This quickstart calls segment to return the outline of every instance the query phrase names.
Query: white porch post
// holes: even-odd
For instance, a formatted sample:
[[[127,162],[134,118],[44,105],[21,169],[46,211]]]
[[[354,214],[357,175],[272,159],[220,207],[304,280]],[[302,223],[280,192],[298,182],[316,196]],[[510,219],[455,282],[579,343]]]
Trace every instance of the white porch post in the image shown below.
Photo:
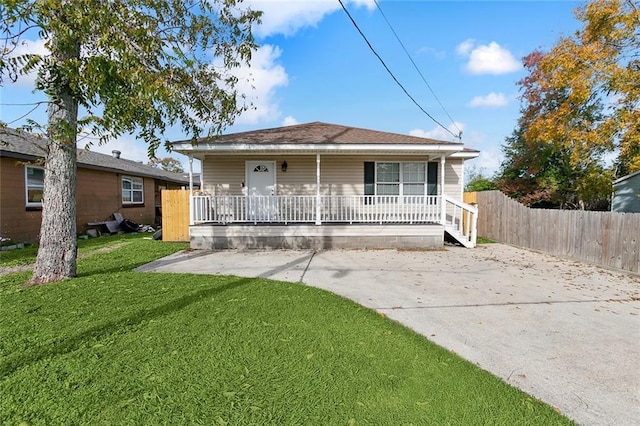
[[[206,156],[202,156],[202,158],[198,158],[200,161],[200,170],[201,168],[200,175],[200,191],[204,191],[205,186],[204,183],[204,174],[203,172]]]
[[[193,157],[189,155],[189,209],[190,225],[194,225],[195,220],[194,219],[195,214],[194,210],[193,189]]]
[[[460,200],[463,200],[464,202],[464,196],[465,188],[464,190],[465,185],[464,178],[465,174],[464,161],[463,159],[461,167],[461,171],[462,181],[460,187]]]
[[[321,222],[321,201],[320,178],[320,155],[318,152],[316,155],[316,219],[315,224],[320,226]]]
[[[441,154],[440,161],[440,185],[441,218],[441,224],[446,226],[446,205],[444,196],[445,194],[445,156]]]
[[[192,195],[193,189],[193,157],[191,156],[189,156],[189,190]]]

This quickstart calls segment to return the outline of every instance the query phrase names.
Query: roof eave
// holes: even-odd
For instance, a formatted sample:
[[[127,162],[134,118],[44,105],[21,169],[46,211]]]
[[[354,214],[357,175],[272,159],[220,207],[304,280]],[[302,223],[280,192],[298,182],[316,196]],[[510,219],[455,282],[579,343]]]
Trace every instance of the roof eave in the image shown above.
[[[454,153],[450,155],[450,158],[462,158],[460,159],[466,160],[475,158],[479,157],[480,153],[479,151],[460,151]]]
[[[227,154],[233,153],[238,154],[265,153],[294,154],[313,153],[342,153],[347,154],[365,152],[371,153],[380,152],[392,152],[400,154],[425,153],[440,152],[447,155],[461,152],[463,148],[462,144],[453,143],[433,144],[376,144],[372,143],[344,144],[316,144],[312,143],[302,144],[278,144],[208,143],[192,144],[188,142],[177,142],[172,145],[172,150],[187,155],[214,153]]]
[[[635,176],[640,174],[640,170],[636,172],[632,173],[622,177],[613,182],[614,187],[615,186]]]

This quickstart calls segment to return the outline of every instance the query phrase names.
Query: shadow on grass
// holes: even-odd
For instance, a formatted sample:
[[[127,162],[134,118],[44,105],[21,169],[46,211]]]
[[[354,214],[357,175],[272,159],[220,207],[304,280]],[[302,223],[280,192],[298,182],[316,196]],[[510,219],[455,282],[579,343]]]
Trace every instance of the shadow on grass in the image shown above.
[[[218,252],[211,250],[192,250],[194,251],[184,250],[168,256],[136,266],[134,270],[138,272],[156,272],[158,268],[180,263],[186,261],[208,256]]]
[[[50,357],[60,356],[74,351],[82,347],[83,343],[90,340],[97,340],[108,335],[117,330],[134,326],[147,320],[151,320],[180,310],[207,297],[216,295],[250,283],[256,278],[241,278],[218,287],[205,289],[169,302],[149,310],[143,310],[115,321],[111,321],[61,341],[37,346],[26,352],[12,354],[4,361],[0,363],[0,379],[8,376],[20,369]]]
[[[88,277],[113,273],[124,272],[129,273],[149,263],[147,260],[133,260],[135,259],[127,260],[125,259],[117,266],[109,268],[105,268],[103,264],[97,261],[92,261],[92,264],[88,265],[86,263],[83,265],[78,267],[78,277]]]
[[[26,366],[36,363],[47,358],[66,354],[81,348],[84,342],[99,339],[109,335],[116,330],[133,327],[145,321],[152,320],[173,313],[201,300],[247,284],[257,279],[269,277],[302,261],[307,261],[313,256],[309,255],[275,267],[255,278],[240,278],[217,287],[204,289],[192,294],[184,296],[148,310],[144,309],[115,321],[111,321],[89,329],[79,334],[54,343],[48,343],[34,347],[27,351],[9,355],[4,361],[0,362],[0,378],[7,376]],[[79,274],[79,278],[96,275],[106,275],[119,272],[130,273],[135,268],[149,263],[132,260],[129,263],[125,262],[115,268],[103,269],[98,261]],[[184,261],[207,254],[209,253],[192,253],[172,261]]]

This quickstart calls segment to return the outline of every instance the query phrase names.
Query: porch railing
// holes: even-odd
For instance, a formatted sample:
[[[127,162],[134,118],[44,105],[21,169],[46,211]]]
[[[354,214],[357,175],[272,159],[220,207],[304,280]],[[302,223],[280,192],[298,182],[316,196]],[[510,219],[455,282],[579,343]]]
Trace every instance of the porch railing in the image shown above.
[[[327,195],[315,196],[311,195],[253,196],[219,196],[193,195],[191,199],[191,219],[192,224],[209,222],[218,223],[323,223],[327,222],[356,223],[427,223],[440,221],[440,196],[342,196]]]
[[[477,218],[478,212],[477,207],[460,201],[445,195],[444,198],[445,204],[444,208],[445,216],[443,223],[448,232],[459,241],[466,246],[475,247],[477,239]]]
[[[312,223],[316,224],[329,223],[359,223],[400,224],[439,223],[444,225],[448,231],[462,235],[475,246],[475,233],[477,212],[476,208],[447,196],[364,196],[350,195],[346,196],[328,195],[281,195],[273,196],[193,195],[191,199],[191,224],[210,223],[224,224],[235,223]]]

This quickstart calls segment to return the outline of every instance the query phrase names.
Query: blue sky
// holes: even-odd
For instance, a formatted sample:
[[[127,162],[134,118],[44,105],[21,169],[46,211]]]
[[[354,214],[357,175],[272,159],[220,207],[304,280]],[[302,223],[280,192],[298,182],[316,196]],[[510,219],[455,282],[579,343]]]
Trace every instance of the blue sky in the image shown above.
[[[412,1],[378,0],[379,6],[431,88],[427,87],[372,0],[342,0],[358,25],[389,68],[414,99],[435,119],[455,134],[462,129],[462,141],[467,146],[481,151],[481,157],[466,163],[491,175],[497,169],[502,159],[501,146],[514,129],[519,114],[518,87],[515,83],[526,75],[521,65],[521,58],[536,49],[548,50],[563,36],[572,35],[580,26],[572,11],[585,2],[569,1]],[[256,106],[241,117],[225,132],[231,132],[273,127],[289,124],[319,121],[453,141],[451,135],[420,110],[393,80],[366,44],[336,0],[302,1],[246,1],[253,9],[264,10],[263,23],[254,30],[261,47],[252,59],[251,67],[237,70],[242,83],[240,88]],[[0,88],[0,120],[14,127],[24,123],[23,117],[33,106],[25,105],[45,98],[32,92],[32,77]],[[125,158],[147,162],[146,146],[130,137],[123,137],[104,146],[93,146],[92,150],[109,153],[114,149],[120,150]],[[35,52],[42,49],[42,41],[33,40],[23,47]],[[29,117],[43,121],[45,114],[44,107],[39,107]],[[173,130],[165,136],[173,140],[183,139],[187,136]],[[157,156],[171,155],[187,163],[183,155],[160,151]]]

